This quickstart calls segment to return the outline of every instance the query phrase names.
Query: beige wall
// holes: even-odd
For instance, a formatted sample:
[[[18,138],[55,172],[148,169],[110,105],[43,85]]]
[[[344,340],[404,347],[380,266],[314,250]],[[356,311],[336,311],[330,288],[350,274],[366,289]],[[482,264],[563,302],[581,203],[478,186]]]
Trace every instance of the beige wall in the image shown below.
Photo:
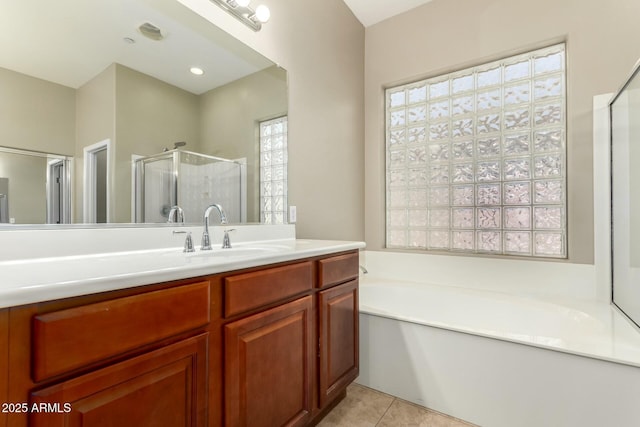
[[[247,158],[247,222],[259,222],[259,169],[258,122],[287,114],[287,91],[286,72],[282,69],[274,66],[200,95],[202,153],[230,159]]]
[[[0,146],[73,156],[75,151],[76,127],[76,93],[75,89],[32,77],[0,67]],[[17,224],[46,224],[46,158],[10,154],[5,154],[0,161],[0,177],[9,177],[9,204],[10,216],[15,218]]]
[[[1,153],[0,158],[0,178],[8,178],[9,217],[14,218],[16,224],[46,224],[46,184],[47,158],[28,155]]]
[[[280,65],[288,71],[289,106],[288,149],[289,161],[289,204],[298,206],[297,236],[303,238],[342,239],[362,240],[364,236],[363,125],[364,29],[342,0],[270,0],[271,19],[260,32],[255,33],[208,0],[178,0]]]
[[[113,148],[115,141],[115,93],[116,65],[112,64],[101,73],[76,90],[76,142],[74,172],[74,180],[75,184],[73,192],[75,200],[74,222],[83,222],[83,184],[84,148],[105,140],[110,140]],[[113,218],[115,205],[109,204],[110,213],[108,217]],[[114,180],[112,175],[109,185],[113,188]],[[109,155],[112,163],[114,154],[113,150]]]
[[[2,68],[0,69],[0,146],[4,146],[58,154],[73,155],[75,140],[75,90],[71,88],[32,77]]]
[[[118,64],[116,68],[115,115],[115,130],[116,134],[114,179],[115,189],[111,199],[115,204],[115,215],[110,222],[131,222],[131,154],[147,156],[162,152],[164,148],[172,149],[175,142],[182,141],[188,142],[185,149],[195,151],[201,150],[199,133],[200,123],[200,109],[198,96],[126,67]]]
[[[365,207],[366,241],[369,249],[381,249],[384,245],[385,170],[384,141],[384,87],[456,70],[510,54],[564,40],[567,44],[568,198],[568,241],[569,261],[577,263],[593,263],[594,255],[593,217],[592,124],[592,97],[597,94],[615,92],[625,79],[640,54],[640,39],[638,35],[638,20],[640,4],[637,0],[618,0],[611,2],[596,0],[435,0],[423,6],[370,27],[366,30],[365,73]]]

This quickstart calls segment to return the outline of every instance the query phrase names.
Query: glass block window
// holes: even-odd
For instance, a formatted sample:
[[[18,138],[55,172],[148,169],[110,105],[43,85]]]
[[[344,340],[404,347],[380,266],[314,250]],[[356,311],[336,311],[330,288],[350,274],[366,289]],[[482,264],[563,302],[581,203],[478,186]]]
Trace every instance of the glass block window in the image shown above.
[[[277,118],[259,123],[260,131],[260,221],[268,224],[282,224],[286,223],[287,195],[287,116]]]
[[[554,46],[386,90],[386,239],[388,248],[407,248],[564,258],[566,254],[566,135],[565,44]]]

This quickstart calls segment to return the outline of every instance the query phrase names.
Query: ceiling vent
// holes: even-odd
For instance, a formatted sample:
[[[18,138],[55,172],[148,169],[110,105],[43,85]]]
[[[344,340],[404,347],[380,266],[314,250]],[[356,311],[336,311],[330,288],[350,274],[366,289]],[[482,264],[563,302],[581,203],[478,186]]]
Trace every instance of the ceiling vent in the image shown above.
[[[152,40],[159,41],[165,38],[160,29],[149,22],[145,22],[145,23],[139,26],[138,29],[142,35]]]

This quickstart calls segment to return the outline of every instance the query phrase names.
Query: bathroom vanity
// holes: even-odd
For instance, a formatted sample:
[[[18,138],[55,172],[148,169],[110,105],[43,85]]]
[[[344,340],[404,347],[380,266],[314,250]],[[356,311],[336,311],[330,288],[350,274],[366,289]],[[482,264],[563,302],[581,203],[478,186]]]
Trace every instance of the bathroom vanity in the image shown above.
[[[311,242],[311,249],[285,249],[275,255],[252,257],[208,266],[212,273],[131,287],[119,285],[120,289],[22,305],[0,309],[0,348],[9,350],[0,354],[0,400],[5,405],[0,416],[0,426],[63,426],[134,425],[145,426],[245,426],[312,425],[342,398],[348,384],[358,376],[358,243]],[[190,271],[204,271],[200,263]],[[86,262],[107,262],[100,257]],[[183,277],[189,271],[180,268]]]

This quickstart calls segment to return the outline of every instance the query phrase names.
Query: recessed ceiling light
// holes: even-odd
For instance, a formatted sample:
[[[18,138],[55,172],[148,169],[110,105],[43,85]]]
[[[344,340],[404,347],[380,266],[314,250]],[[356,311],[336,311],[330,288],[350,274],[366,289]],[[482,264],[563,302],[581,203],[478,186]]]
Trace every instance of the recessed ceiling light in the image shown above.
[[[135,39],[134,39],[130,37],[124,37],[123,40],[125,43],[130,44],[134,44],[136,43]]]
[[[191,67],[190,70],[191,73],[199,76],[204,74],[204,70],[198,67]]]

